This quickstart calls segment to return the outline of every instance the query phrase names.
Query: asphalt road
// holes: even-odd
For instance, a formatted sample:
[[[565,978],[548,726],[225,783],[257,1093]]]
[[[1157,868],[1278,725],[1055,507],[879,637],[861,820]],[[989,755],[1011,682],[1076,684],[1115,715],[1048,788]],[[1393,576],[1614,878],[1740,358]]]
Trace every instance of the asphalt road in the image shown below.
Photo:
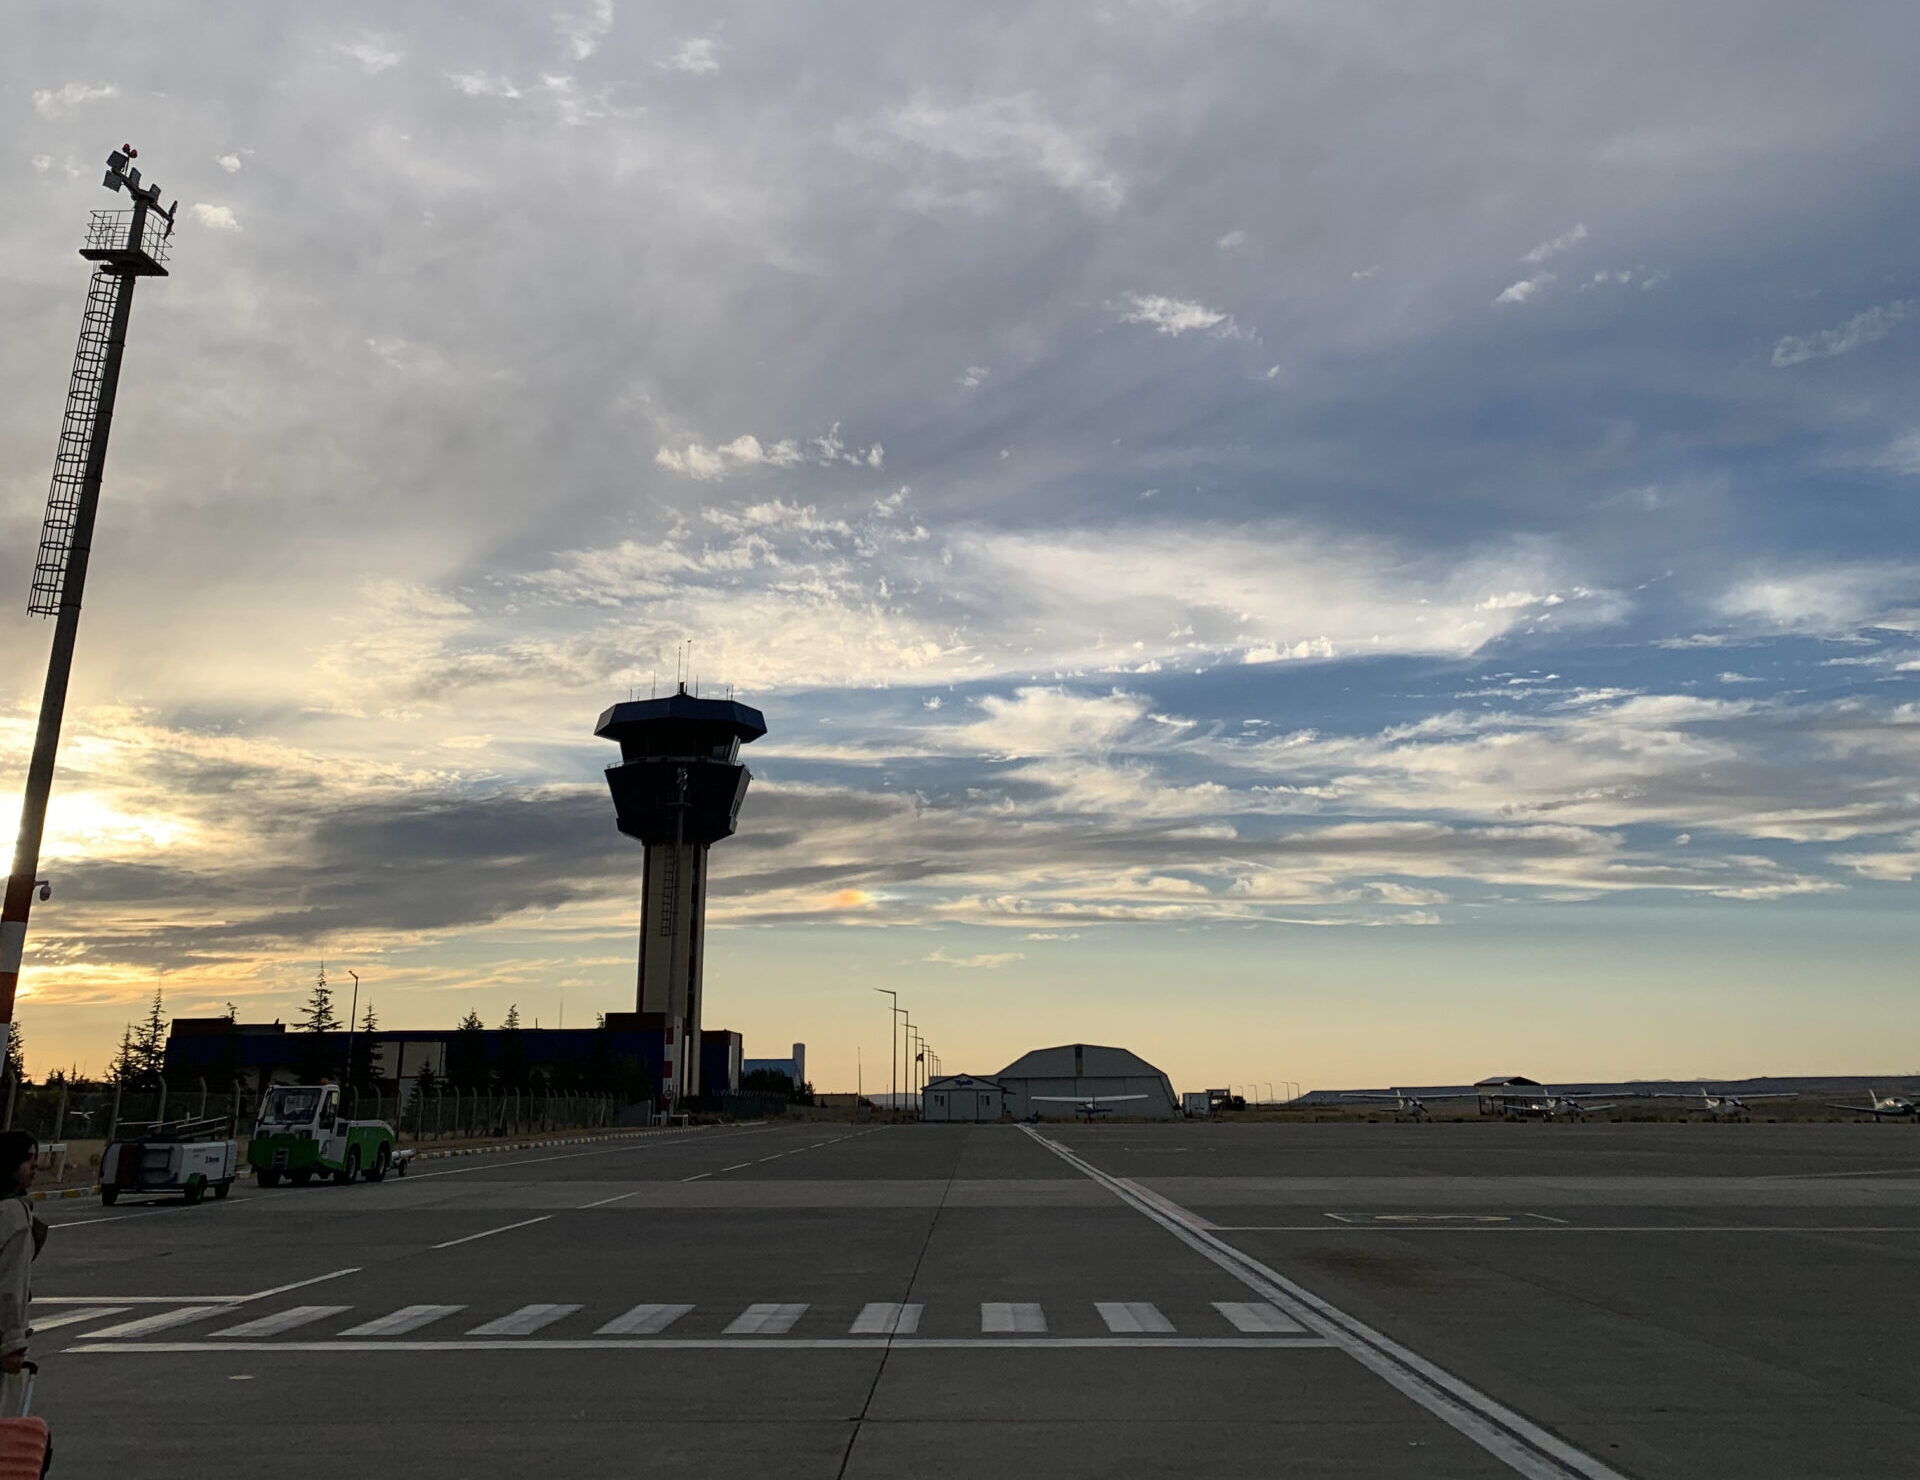
[[[253,1190],[197,1206],[49,1204],[55,1230],[35,1275],[39,1397],[66,1476],[329,1475],[368,1468],[415,1476],[974,1476],[1014,1465],[1056,1477],[1136,1475],[1687,1477],[1800,1480],[1909,1474],[1920,1443],[1912,1313],[1920,1307],[1920,1134],[1905,1126],[1672,1125],[942,1126],[862,1127],[774,1123],[441,1163],[378,1186]]]

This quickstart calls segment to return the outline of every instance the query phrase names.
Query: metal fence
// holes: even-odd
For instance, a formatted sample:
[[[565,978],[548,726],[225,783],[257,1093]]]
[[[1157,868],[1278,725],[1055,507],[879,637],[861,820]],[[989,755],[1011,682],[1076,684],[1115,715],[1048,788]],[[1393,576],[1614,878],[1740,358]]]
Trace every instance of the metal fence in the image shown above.
[[[349,1119],[382,1119],[393,1125],[403,1138],[418,1141],[596,1128],[614,1124],[618,1107],[612,1097],[495,1089],[488,1091],[437,1090],[402,1101],[348,1085],[342,1088],[342,1113]],[[166,1086],[153,1091],[113,1087],[75,1092],[64,1086],[20,1088],[7,1081],[0,1127],[26,1129],[44,1143],[112,1137],[120,1126],[186,1118],[232,1118],[238,1137],[252,1134],[261,1096],[234,1086],[224,1093],[198,1079],[189,1087]]]

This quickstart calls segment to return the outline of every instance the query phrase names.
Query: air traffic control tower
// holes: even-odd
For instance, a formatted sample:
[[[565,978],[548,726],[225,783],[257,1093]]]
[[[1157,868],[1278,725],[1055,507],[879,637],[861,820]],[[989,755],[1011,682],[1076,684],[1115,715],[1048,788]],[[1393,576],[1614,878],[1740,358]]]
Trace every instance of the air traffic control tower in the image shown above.
[[[672,1103],[700,1093],[700,1037],[708,851],[712,844],[731,835],[752,776],[739,761],[739,746],[767,733],[761,712],[730,700],[709,700],[688,695],[684,685],[670,697],[614,704],[600,716],[594,734],[620,743],[623,761],[606,769],[620,831],[645,845],[637,995],[638,1027],[662,1034],[658,1093]]]

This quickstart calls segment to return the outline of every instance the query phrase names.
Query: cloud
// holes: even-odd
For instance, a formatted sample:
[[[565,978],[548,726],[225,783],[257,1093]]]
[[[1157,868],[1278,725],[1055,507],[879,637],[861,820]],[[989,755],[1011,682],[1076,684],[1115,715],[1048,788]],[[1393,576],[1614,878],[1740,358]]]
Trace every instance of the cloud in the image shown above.
[[[977,389],[991,374],[990,367],[969,365],[960,376],[956,377],[956,383],[966,389]]]
[[[1249,239],[1247,231],[1237,229],[1220,236],[1215,245],[1222,250],[1229,250],[1244,245]]]
[[[1800,337],[1785,335],[1776,343],[1771,358],[1772,368],[1785,368],[1813,359],[1839,356],[1885,338],[1898,325],[1912,318],[1920,308],[1920,299],[1904,299],[1873,307],[1855,315],[1839,326]]]
[[[30,162],[35,171],[39,173],[46,173],[51,170],[55,162],[53,156],[45,154],[37,154],[32,157]]]
[[[217,157],[215,162],[225,172],[231,174],[239,172],[242,168],[242,160],[240,155],[236,153],[229,153]]]
[[[1219,337],[1240,337],[1241,333],[1230,314],[1224,311],[1209,308],[1198,302],[1157,295],[1129,293],[1115,307],[1121,323],[1150,325],[1159,333],[1175,337],[1191,330],[1207,330]]]
[[[508,77],[480,71],[462,73],[446,73],[448,78],[460,92],[469,97],[495,97],[507,99],[518,99],[523,95]]]
[[[195,220],[209,229],[220,231],[238,232],[241,228],[236,216],[230,207],[202,202],[196,202],[191,209]]]
[[[703,77],[718,75],[721,69],[717,56],[717,41],[709,37],[697,37],[682,41],[659,65],[662,69]]]
[[[365,37],[353,43],[335,43],[334,51],[356,62],[365,74],[372,76],[393,68],[404,60],[405,53],[395,48],[390,42],[378,37]]]
[[[582,61],[592,56],[613,27],[615,16],[612,0],[592,0],[591,8],[582,14],[563,13],[555,18],[569,60]]]
[[[1588,232],[1584,224],[1577,224],[1559,236],[1538,244],[1520,257],[1522,263],[1532,266],[1536,266],[1570,249],[1587,238]]]
[[[969,956],[953,956],[943,948],[938,948],[921,959],[925,962],[949,965],[957,968],[997,970],[1026,958],[1023,952],[981,953]]]
[[[1874,625],[1900,625],[1911,619],[1908,609],[1920,588],[1920,565],[1865,561],[1852,563],[1766,570],[1735,580],[1713,602],[1720,615],[1760,632],[1793,632],[1840,636]]]
[[[1493,299],[1494,305],[1526,303],[1536,296],[1542,289],[1557,280],[1557,274],[1547,272],[1512,283]]]
[[[1089,134],[1058,122],[1044,107],[1035,92],[1020,93],[950,102],[925,92],[903,105],[886,110],[878,122],[880,134],[956,166],[969,179],[987,187],[1023,176],[1036,178],[1100,211],[1112,211],[1125,198],[1125,186],[1119,175],[1106,164]],[[919,196],[930,203],[964,203],[968,194],[930,180]],[[866,147],[860,135],[848,134],[848,142]]]
[[[805,462],[821,466],[843,464],[877,470],[884,465],[884,447],[877,442],[865,448],[849,448],[842,440],[837,422],[825,434],[809,439],[805,447],[791,437],[766,445],[749,433],[712,448],[695,441],[680,448],[659,447],[654,457],[655,466],[703,481],[718,481],[741,468],[755,466],[792,467]]]
[[[118,97],[121,91],[115,83],[88,84],[79,82],[69,82],[57,89],[38,89],[32,94],[35,111],[43,118],[57,119],[74,108],[93,102]]]

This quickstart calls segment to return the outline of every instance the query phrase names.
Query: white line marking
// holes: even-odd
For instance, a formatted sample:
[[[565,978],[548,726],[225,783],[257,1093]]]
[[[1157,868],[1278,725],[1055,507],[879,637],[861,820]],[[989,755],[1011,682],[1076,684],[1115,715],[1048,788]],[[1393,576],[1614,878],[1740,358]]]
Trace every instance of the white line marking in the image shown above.
[[[614,1146],[552,1156],[522,1159],[505,1163],[491,1162],[436,1171],[410,1173],[406,1179],[410,1182],[451,1175],[459,1175],[508,1167],[609,1155],[673,1144],[703,1132],[703,1127],[676,1131],[663,1131],[654,1136],[633,1138]],[[750,1135],[765,1134],[770,1130],[741,1128],[712,1138],[735,1139]],[[263,1198],[249,1198],[248,1205],[267,1200]],[[289,1195],[284,1192],[268,1195],[275,1197]]]
[[[1381,1378],[1529,1480],[1625,1480],[1617,1472],[1229,1244],[1218,1237],[1132,1195],[1123,1185],[1058,1143],[1022,1125],[1021,1131],[1253,1290],[1332,1342]]]
[[[400,1335],[413,1331],[465,1309],[464,1305],[415,1304],[400,1308],[386,1315],[347,1329],[340,1334],[345,1337],[366,1337]]]
[[[983,1333],[1046,1333],[1048,1328],[1043,1309],[1038,1303],[982,1302],[981,1307],[981,1329]]]
[[[612,1196],[593,1202],[579,1206],[578,1211],[606,1206],[636,1196],[642,1189],[637,1188],[629,1192]]]
[[[131,1219],[157,1216],[174,1211],[172,1206],[147,1211],[133,1212],[106,1217],[80,1220],[47,1220],[50,1227],[64,1229],[75,1228],[127,1221]]]
[[[298,1306],[210,1334],[214,1337],[254,1338],[273,1335],[348,1311],[353,1307],[340,1305],[323,1305],[319,1306]]]
[[[237,1298],[233,1303],[237,1304],[248,1303],[332,1280],[359,1272],[359,1267],[348,1267],[310,1278],[274,1287]]]
[[[742,1169],[753,1164],[751,1162],[747,1163],[742,1163],[723,1168],[722,1170],[728,1172],[735,1170]]]
[[[684,1178],[680,1179],[682,1183],[686,1183],[704,1179],[711,1176],[712,1172],[703,1172]]]
[[[32,1320],[29,1327],[30,1333],[39,1333],[67,1325],[103,1319],[123,1312],[127,1306],[88,1306],[58,1314],[49,1318]]]
[[[1187,1349],[1222,1349],[1288,1351],[1334,1349],[1340,1344],[1320,1337],[1055,1337],[906,1338],[879,1337],[798,1338],[769,1336],[748,1338],[532,1339],[517,1340],[214,1342],[122,1342],[66,1347],[62,1354],[182,1354],[241,1351],[292,1353],[368,1353],[386,1351],[418,1353],[457,1353],[479,1351],[675,1350],[679,1351],[808,1350],[1123,1349],[1154,1350]]]
[[[433,1250],[441,1250],[546,1221],[550,1221],[551,1215],[537,1217],[451,1240],[432,1246]]]
[[[473,1328],[468,1334],[472,1336],[512,1336],[529,1334],[568,1316],[584,1308],[579,1304],[529,1304],[507,1315]]]
[[[1214,1301],[1213,1306],[1238,1330],[1245,1333],[1298,1333],[1304,1330],[1302,1326],[1269,1302],[1230,1302]]]
[[[916,1334],[925,1305],[918,1303],[905,1303],[876,1302],[866,1304],[849,1329],[852,1335],[885,1334],[908,1336]]]
[[[1321,1225],[1214,1225],[1212,1232],[1278,1232],[1406,1234],[1423,1233],[1535,1234],[1634,1233],[1785,1234],[1920,1234],[1920,1223],[1896,1225],[1525,1225],[1352,1225],[1336,1229]]]
[[[724,1334],[732,1336],[768,1334],[781,1335],[790,1330],[808,1308],[807,1303],[757,1303],[751,1305],[724,1330]]]
[[[205,1318],[210,1315],[226,1313],[232,1306],[222,1304],[189,1306],[141,1318],[87,1333],[87,1339],[92,1340],[142,1336]]]
[[[691,1304],[639,1304],[621,1316],[598,1328],[595,1334],[602,1336],[625,1335],[653,1335],[663,1331],[681,1317],[691,1312],[695,1307]]]
[[[1151,1302],[1096,1302],[1096,1308],[1110,1331],[1120,1334],[1171,1333],[1175,1329],[1172,1324]]]
[[[217,1295],[133,1296],[115,1295],[111,1296],[68,1297],[33,1296],[32,1306],[49,1305],[85,1305],[99,1303],[111,1303],[123,1306],[142,1304],[179,1305],[193,1303],[219,1303],[236,1304],[244,1302],[250,1297]]]

